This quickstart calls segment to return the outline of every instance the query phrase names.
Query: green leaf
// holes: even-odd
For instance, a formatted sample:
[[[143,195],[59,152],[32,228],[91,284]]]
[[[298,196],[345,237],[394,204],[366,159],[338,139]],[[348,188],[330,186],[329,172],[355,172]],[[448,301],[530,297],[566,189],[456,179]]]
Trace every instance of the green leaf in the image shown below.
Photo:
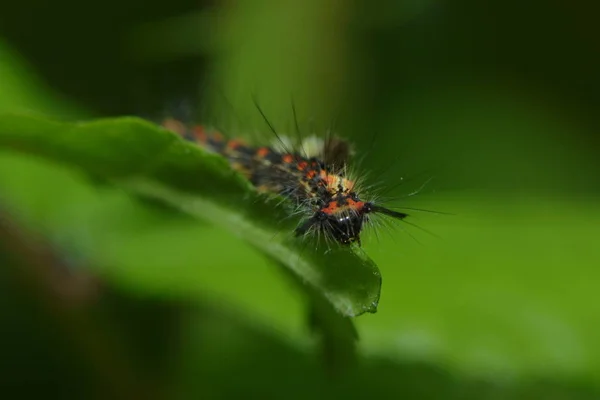
[[[277,206],[280,200],[259,195],[245,179],[230,168],[226,160],[181,139],[177,135],[138,118],[122,118],[75,124],[59,123],[31,117],[10,114],[0,116],[0,146],[18,151],[35,154],[79,168],[92,177],[107,181],[132,193],[160,200],[192,216],[225,228],[281,264],[327,299],[341,314],[352,317],[377,310],[382,278],[377,267],[360,248],[332,248],[327,252],[323,247],[300,241],[292,235],[298,220],[290,217],[284,207]]]
[[[2,89],[0,93],[0,112],[26,112],[38,115],[52,116],[61,119],[71,119],[76,116],[91,115],[86,110],[49,89],[51,87],[35,74],[35,68],[27,63],[25,59],[2,38],[0,38],[0,82],[2,82]]]

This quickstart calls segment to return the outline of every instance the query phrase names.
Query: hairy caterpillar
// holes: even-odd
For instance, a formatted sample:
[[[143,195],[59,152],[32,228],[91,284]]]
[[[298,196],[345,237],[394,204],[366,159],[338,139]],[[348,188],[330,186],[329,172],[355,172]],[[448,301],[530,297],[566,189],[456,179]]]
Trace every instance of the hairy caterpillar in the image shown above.
[[[364,200],[358,183],[348,175],[348,166],[352,158],[352,151],[349,143],[338,137],[319,138],[312,136],[306,138],[297,146],[287,137],[278,135],[260,109],[258,108],[267,123],[277,138],[277,142],[267,146],[252,146],[243,140],[235,138],[227,138],[218,131],[209,129],[202,125],[188,126],[177,120],[170,118],[163,120],[162,126],[203,147],[226,158],[232,167],[244,175],[258,191],[277,194],[287,198],[295,208],[295,212],[303,215],[303,220],[294,232],[298,236],[305,236],[317,235],[344,245],[354,243],[361,244],[361,232],[374,214],[380,214],[403,221],[409,214],[385,208],[376,202]]]

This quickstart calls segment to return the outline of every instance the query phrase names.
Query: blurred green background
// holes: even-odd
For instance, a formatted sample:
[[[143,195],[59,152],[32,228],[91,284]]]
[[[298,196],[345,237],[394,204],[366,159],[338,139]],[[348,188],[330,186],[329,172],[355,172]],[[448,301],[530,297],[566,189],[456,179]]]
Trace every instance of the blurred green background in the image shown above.
[[[81,290],[59,290],[78,311],[64,311],[8,267],[1,270],[1,390],[19,389],[21,396],[52,394],[51,398],[127,398],[338,397],[511,399],[516,398],[573,399],[600,398],[600,304],[595,296],[600,276],[600,189],[598,149],[599,30],[594,5],[574,2],[555,6],[542,1],[431,1],[379,2],[328,0],[281,1],[115,1],[91,2],[30,0],[0,4],[0,112],[39,114],[62,120],[84,120],[104,116],[137,115],[156,119],[168,113],[209,122],[241,136],[268,134],[251,100],[253,94],[281,132],[293,129],[292,98],[304,130],[313,123],[320,132],[333,125],[339,133],[353,141],[364,160],[359,173],[369,173],[398,200],[393,204],[450,212],[451,216],[415,212],[415,222],[440,238],[404,225],[365,234],[365,249],[382,270],[383,286],[378,314],[357,317],[359,359],[356,367],[332,377],[322,368],[318,344],[307,328],[305,299],[280,271],[254,250],[228,234],[162,207],[94,183],[58,164],[0,150],[0,206],[27,229],[38,234],[78,271],[90,266],[100,283],[73,284]],[[17,248],[6,242],[0,248],[0,265],[20,265]],[[434,177],[418,195],[406,197]]]

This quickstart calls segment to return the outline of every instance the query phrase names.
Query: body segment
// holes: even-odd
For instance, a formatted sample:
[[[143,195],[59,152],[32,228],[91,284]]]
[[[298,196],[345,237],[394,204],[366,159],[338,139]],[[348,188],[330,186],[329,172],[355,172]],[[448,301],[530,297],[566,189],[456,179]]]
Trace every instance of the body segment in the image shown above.
[[[296,152],[287,152],[272,146],[255,147],[239,139],[228,139],[218,132],[209,130],[202,126],[187,127],[179,121],[168,119],[162,122],[164,127],[177,133],[186,139],[194,142],[208,150],[227,158],[231,166],[245,176],[259,191],[277,194],[289,199],[298,209],[305,213],[306,218],[296,230],[296,234],[305,236],[315,233],[321,234],[341,244],[360,243],[360,233],[371,212],[380,212],[402,220],[407,215],[375,206],[373,203],[361,200],[356,190],[355,182],[346,176],[346,164],[349,153],[349,146],[341,140],[328,140],[322,143],[321,156],[308,157]],[[335,161],[324,161],[328,159]]]

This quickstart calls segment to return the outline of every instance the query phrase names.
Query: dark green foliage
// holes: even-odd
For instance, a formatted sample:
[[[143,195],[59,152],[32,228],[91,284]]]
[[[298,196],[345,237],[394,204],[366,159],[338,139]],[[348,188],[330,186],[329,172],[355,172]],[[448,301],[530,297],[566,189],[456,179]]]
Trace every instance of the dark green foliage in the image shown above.
[[[277,198],[269,199],[259,196],[245,179],[230,169],[226,161],[219,156],[207,153],[193,144],[185,142],[172,133],[140,120],[129,118],[75,124],[50,122],[28,117],[0,116],[0,147],[38,155],[66,164],[91,176],[105,180],[132,193],[160,200],[197,218],[209,221],[230,231],[292,271],[299,280],[315,288],[319,295],[323,296],[341,313],[347,316],[356,316],[366,312],[375,312],[379,301],[381,277],[378,269],[360,249],[333,248],[329,251],[324,245],[301,241],[291,235],[299,220],[287,217],[285,210],[275,205],[282,200]]]
[[[600,399],[600,347],[598,339],[599,223],[598,101],[597,13],[592,5],[535,1],[389,2],[309,0],[298,2],[251,1],[224,2],[115,0],[96,2],[0,1],[0,334],[0,389],[2,398],[243,398],[564,399]],[[216,126],[229,135],[253,136],[260,143],[272,140],[250,99],[255,95],[278,132],[286,135],[296,130],[290,104],[293,98],[302,135],[332,128],[355,144],[361,164],[355,167],[366,183],[387,189],[392,205],[448,211],[451,217],[411,211],[411,221],[433,232],[439,239],[403,223],[364,232],[364,251],[377,262],[380,272],[361,250],[334,252],[298,247],[291,234],[297,220],[283,218],[287,212],[257,194],[218,157],[211,156],[141,119],[115,116],[142,116],[155,120],[167,114]],[[407,196],[433,178],[417,196]]]

